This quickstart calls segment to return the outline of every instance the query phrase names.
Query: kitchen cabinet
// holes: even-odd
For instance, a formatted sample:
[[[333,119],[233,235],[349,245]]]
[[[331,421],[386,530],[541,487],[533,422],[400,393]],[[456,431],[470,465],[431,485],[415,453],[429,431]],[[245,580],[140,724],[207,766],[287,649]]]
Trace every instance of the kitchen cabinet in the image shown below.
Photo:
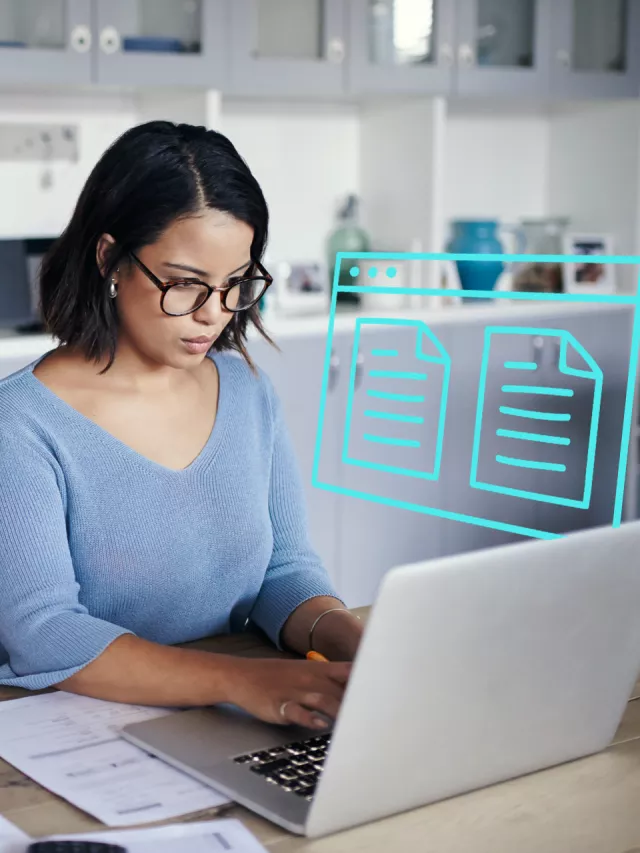
[[[0,5],[0,77],[6,85],[25,84],[57,84],[62,85],[91,83],[93,34],[91,28],[92,0],[5,0]]]
[[[457,0],[457,31],[458,37],[456,79],[456,93],[460,95],[492,94],[527,95],[544,95],[548,92],[551,50],[549,38],[554,0]]]
[[[157,85],[175,85],[202,88],[222,87],[224,83],[226,35],[226,7],[223,0],[96,0],[97,33],[95,83],[140,86]]]
[[[364,329],[356,346],[352,335],[341,339],[337,345],[339,376],[329,396],[333,399],[331,414],[324,419],[323,444],[331,430],[339,436],[339,458],[334,483],[345,491],[337,495],[339,524],[338,547],[340,591],[349,606],[372,604],[384,575],[394,566],[439,556],[441,552],[441,519],[419,509],[440,505],[441,481],[439,476],[427,477],[439,473],[434,466],[434,443],[424,435],[439,423],[440,391],[446,385],[444,376],[430,378],[428,393],[421,389],[425,381],[414,375],[409,378],[399,378],[416,372],[415,328],[383,326]],[[450,347],[451,328],[437,330],[438,339],[445,350]],[[423,403],[372,396],[371,392],[410,398],[424,396]],[[395,442],[410,442],[418,436],[422,446],[404,448]],[[418,424],[396,418],[414,418],[417,410],[424,423]],[[424,376],[440,366],[425,361]]]
[[[311,541],[324,563],[334,583],[339,583],[338,542],[338,500],[334,493],[312,487],[312,476],[325,355],[326,340],[324,335],[313,335],[308,337],[284,336],[277,340],[280,352],[263,339],[255,337],[250,340],[248,350],[255,363],[267,373],[281,401],[287,426],[296,455],[304,489]],[[338,430],[329,429],[326,434],[325,461],[326,468],[323,473],[329,481],[334,481],[338,471]],[[335,398],[332,389],[337,377],[338,364],[334,354],[331,370],[330,390],[327,396],[327,419],[333,424],[337,424],[339,415],[333,409]],[[343,349],[346,343],[337,337],[335,348]]]
[[[395,93],[448,94],[453,86],[453,50],[455,31],[455,5],[453,0],[363,0],[349,0],[349,44],[348,83],[350,92],[358,94],[377,93]]]
[[[634,312],[629,309],[598,306],[598,310],[579,315],[560,317],[546,323],[547,327],[562,329],[572,336],[576,342],[587,350],[602,374],[602,392],[593,460],[593,485],[588,506],[584,508],[541,503],[538,510],[539,524],[546,530],[559,533],[612,523],[618,476]],[[563,425],[561,432],[571,441],[566,448],[555,448],[548,456],[551,461],[564,461],[571,474],[566,483],[574,491],[577,480],[582,480],[589,473],[585,463],[589,450],[590,427],[593,413],[593,383],[578,376],[563,376],[565,385],[574,391],[571,407],[571,421]],[[551,384],[558,371],[561,355],[557,340],[550,339],[545,342],[543,358],[545,383]],[[542,491],[563,494],[557,483],[557,475],[552,472],[541,472]],[[584,361],[570,350],[566,360],[569,367],[585,369]],[[557,397],[554,408],[559,411],[563,404]]]
[[[640,2],[636,0],[554,0],[553,28],[550,35],[552,48],[552,86],[554,94],[559,97],[613,98],[624,97],[636,97],[640,91]]]
[[[233,94],[255,96],[341,96],[344,92],[344,61],[346,49],[345,12],[343,0],[234,0],[229,5],[230,25],[229,40],[230,48],[228,93]]]
[[[482,96],[523,96],[536,99],[583,96],[593,98],[635,97],[640,89],[640,0],[394,0],[355,0],[349,5],[348,78],[349,91],[355,94],[414,93],[469,97]]]
[[[598,306],[598,310],[576,313],[560,312],[554,317],[532,313],[522,325],[536,330],[563,331],[572,336],[564,356],[560,336],[537,334],[504,335],[509,350],[497,351],[491,365],[491,382],[486,391],[483,419],[488,419],[482,433],[481,465],[490,466],[498,455],[527,461],[537,467],[506,467],[493,482],[533,496],[500,493],[470,487],[469,452],[473,436],[477,403],[480,367],[478,357],[484,326],[470,322],[456,325],[456,344],[443,468],[446,468],[447,506],[457,506],[460,512],[553,533],[562,533],[612,523],[622,437],[633,314],[628,308]],[[500,368],[506,357],[538,367],[531,374],[531,386],[561,387],[573,396],[545,396],[517,393],[517,409],[546,413],[556,420],[533,420],[503,416],[500,411],[505,395],[501,393],[505,373]],[[445,523],[445,553],[454,553],[520,540],[521,535],[464,524]],[[580,507],[588,464],[595,383],[581,372],[592,370],[579,351],[581,345],[603,374],[603,387],[594,457],[593,484],[588,506]],[[505,431],[545,435],[548,443],[505,436]],[[451,463],[447,453],[459,455],[459,465]],[[504,450],[513,443],[513,455]],[[491,483],[492,477],[479,478]]]

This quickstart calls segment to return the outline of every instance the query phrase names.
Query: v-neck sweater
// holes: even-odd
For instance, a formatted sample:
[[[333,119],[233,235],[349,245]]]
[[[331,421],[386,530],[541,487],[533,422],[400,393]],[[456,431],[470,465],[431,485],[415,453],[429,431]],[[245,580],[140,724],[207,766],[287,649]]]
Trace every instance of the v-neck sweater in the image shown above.
[[[243,630],[250,620],[280,647],[280,632],[289,615],[303,602],[318,595],[338,596],[309,538],[301,476],[278,397],[268,376],[259,367],[257,377],[235,352],[210,353],[219,375],[218,405],[214,426],[202,451],[186,469],[174,470],[144,457],[65,402],[35,376],[34,368],[46,355],[0,381],[0,684],[35,690],[49,687],[73,675],[94,660],[120,635],[131,634],[163,645]]]

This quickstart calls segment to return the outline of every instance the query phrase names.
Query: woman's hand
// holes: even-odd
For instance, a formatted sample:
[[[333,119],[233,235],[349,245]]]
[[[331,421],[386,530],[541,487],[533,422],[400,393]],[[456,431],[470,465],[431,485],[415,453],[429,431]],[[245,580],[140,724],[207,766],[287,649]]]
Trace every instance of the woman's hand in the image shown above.
[[[242,708],[263,721],[279,724],[295,724],[312,729],[322,729],[327,727],[326,721],[313,712],[319,712],[332,720],[336,718],[351,670],[352,663],[322,663],[310,661],[295,661],[264,659],[235,658],[228,658],[229,664],[227,675],[227,701]]]

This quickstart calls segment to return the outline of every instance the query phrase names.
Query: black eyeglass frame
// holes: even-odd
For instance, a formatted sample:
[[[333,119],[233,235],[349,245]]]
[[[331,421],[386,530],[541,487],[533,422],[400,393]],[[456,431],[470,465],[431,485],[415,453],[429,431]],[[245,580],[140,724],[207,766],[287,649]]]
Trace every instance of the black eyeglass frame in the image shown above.
[[[221,300],[223,308],[228,312],[236,314],[248,310],[259,302],[273,282],[273,278],[259,261],[252,260],[252,265],[256,267],[261,274],[260,276],[247,276],[239,278],[231,284],[220,287],[214,287],[198,279],[189,278],[173,279],[169,282],[164,282],[155,275],[131,250],[128,254],[143,273],[161,292],[161,310],[168,316],[175,317],[189,315],[202,308],[214,292],[221,292]],[[195,284],[205,287],[208,292],[202,303],[195,308],[180,314],[172,314],[164,310],[164,303],[167,293],[175,286],[181,284]],[[235,287],[250,281],[265,281],[265,287],[258,297],[248,305],[241,308],[231,308],[227,306],[226,299],[229,292]]]

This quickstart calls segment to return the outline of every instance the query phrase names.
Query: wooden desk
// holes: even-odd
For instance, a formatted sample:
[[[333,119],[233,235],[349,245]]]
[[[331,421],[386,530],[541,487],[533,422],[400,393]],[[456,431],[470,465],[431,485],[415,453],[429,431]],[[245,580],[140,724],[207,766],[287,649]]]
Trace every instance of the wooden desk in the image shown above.
[[[273,853],[383,853],[393,849],[406,853],[470,853],[624,853],[640,847],[640,681],[611,748],[601,754],[376,822],[319,840],[308,840],[294,836],[234,804],[186,816],[183,821],[210,819],[217,816],[238,817]],[[33,837],[103,829],[99,822],[39,786],[0,759],[0,813]],[[257,637],[244,635],[200,641],[189,646],[253,657],[279,656],[278,652]],[[0,688],[0,701],[30,694],[20,690]],[[366,609],[357,613],[366,618]]]

